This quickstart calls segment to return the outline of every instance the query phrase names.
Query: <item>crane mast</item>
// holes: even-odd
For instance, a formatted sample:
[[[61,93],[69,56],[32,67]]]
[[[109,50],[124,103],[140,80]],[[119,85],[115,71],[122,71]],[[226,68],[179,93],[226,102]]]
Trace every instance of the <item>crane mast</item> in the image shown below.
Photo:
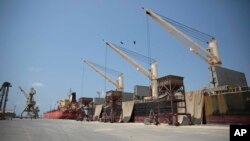
[[[121,50],[114,44],[110,42],[104,40],[105,44],[115,51],[117,53],[123,58],[135,67],[137,71],[141,72],[143,74],[151,80],[151,82],[152,94],[153,98],[157,98],[158,96],[158,87],[157,89],[158,85],[157,80],[158,76],[157,71],[157,62],[155,61],[151,63],[151,67],[150,70],[148,70],[143,67],[133,59],[129,56],[126,54]]]
[[[187,47],[188,47],[190,51],[191,51],[202,59],[210,65],[213,66],[217,65],[221,65],[221,61],[219,53],[217,46],[217,40],[213,38],[213,39],[208,42],[208,50],[204,49],[200,44],[196,42],[187,35],[181,31],[179,30],[173,25],[162,17],[151,10],[149,9],[143,8],[146,13],[147,14],[153,19],[166,29],[166,31],[172,34],[173,36]],[[206,55],[207,56],[203,56],[199,51],[200,51]]]
[[[120,75],[119,75],[117,80],[115,81],[110,77],[108,76],[96,66],[96,65],[89,61],[85,60],[84,59],[84,63],[85,63],[91,67],[93,69],[99,74],[103,77],[109,81],[107,82],[109,82],[113,85],[115,86],[117,91],[123,91],[124,87],[123,84],[124,86],[123,80],[124,80],[122,72]]]

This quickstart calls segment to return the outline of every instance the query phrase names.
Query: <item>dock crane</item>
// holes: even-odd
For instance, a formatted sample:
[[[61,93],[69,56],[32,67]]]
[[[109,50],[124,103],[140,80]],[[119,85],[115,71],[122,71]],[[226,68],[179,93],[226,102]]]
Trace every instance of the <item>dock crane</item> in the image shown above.
[[[8,99],[9,87],[12,87],[11,83],[7,82],[4,82],[1,87],[0,89],[0,93],[1,91],[2,93],[0,97],[0,113],[1,111],[0,115],[1,115],[0,119],[5,119],[5,112]],[[3,108],[2,106],[3,103]]]
[[[173,19],[172,21],[156,13],[149,9],[143,8],[143,9],[146,13],[148,15],[163,27],[165,30],[171,34],[192,52],[202,59],[203,60],[210,66],[212,77],[212,83],[214,87],[216,87],[216,83],[215,81],[214,74],[215,66],[221,66],[222,63],[221,60],[217,46],[217,40],[213,37],[212,36],[208,42],[208,48],[206,49],[199,44],[186,34],[180,30],[188,26],[182,25],[179,28],[179,29],[173,24],[175,21],[173,23]],[[194,29],[188,27],[189,29],[194,30]],[[200,33],[202,32],[197,31]]]
[[[23,113],[26,112],[29,114],[31,111],[34,115],[33,116],[34,118],[38,118],[38,111],[39,111],[38,107],[35,107],[36,103],[36,102],[33,97],[35,97],[33,96],[37,93],[36,92],[34,88],[31,88],[29,94],[26,93],[21,87],[20,85],[19,88],[21,92],[22,92],[26,99],[26,106],[23,111],[22,110],[21,117],[19,118],[23,118]]]
[[[117,53],[123,58],[135,67],[137,71],[141,72],[143,74],[151,80],[152,96],[154,98],[158,98],[157,77],[158,79],[157,68],[157,62],[155,60],[151,63],[151,67],[150,70],[148,70],[143,67],[132,58],[126,54],[114,44],[110,42],[104,40],[104,43],[112,49]]]
[[[91,67],[93,69],[99,74],[103,77],[109,81],[107,82],[109,82],[113,85],[115,86],[117,91],[121,91],[121,93],[124,89],[123,82],[124,80],[123,75],[121,72],[119,75],[116,81],[115,81],[109,76],[104,73],[106,72],[101,71],[96,64],[93,63],[89,61],[85,60],[84,59],[84,63],[85,63]]]

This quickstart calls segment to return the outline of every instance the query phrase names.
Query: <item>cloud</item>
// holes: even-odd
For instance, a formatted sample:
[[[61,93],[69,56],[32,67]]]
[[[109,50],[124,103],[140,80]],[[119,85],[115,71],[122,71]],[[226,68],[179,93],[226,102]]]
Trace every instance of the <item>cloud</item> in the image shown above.
[[[39,72],[43,69],[40,68],[31,66],[31,68],[30,66],[28,70],[34,72]]]
[[[32,87],[43,87],[45,85],[43,83],[39,82],[34,82],[33,84],[32,82]]]

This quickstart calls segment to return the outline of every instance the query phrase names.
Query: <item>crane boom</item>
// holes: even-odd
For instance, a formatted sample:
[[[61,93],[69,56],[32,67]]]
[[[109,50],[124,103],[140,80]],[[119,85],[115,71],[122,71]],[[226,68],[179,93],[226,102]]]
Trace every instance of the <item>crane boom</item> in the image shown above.
[[[28,99],[28,95],[21,87],[20,85],[19,88],[26,98],[27,99]]]
[[[91,62],[86,60],[84,60],[84,64],[85,63],[91,67],[93,69],[99,74],[103,77],[109,81],[107,82],[109,82],[113,85],[115,86],[118,91],[123,91],[124,87],[123,86],[123,76],[122,72],[118,77],[118,79],[119,80],[115,81],[110,77],[108,76],[95,65]]]
[[[150,71],[146,69],[143,67],[133,59],[129,56],[126,54],[121,50],[114,44],[110,42],[104,40],[105,44],[115,51],[117,53],[123,58],[135,67],[137,71],[141,72],[143,74],[151,80],[152,94],[153,97],[156,98],[158,97],[158,93],[157,76],[158,78],[157,73],[157,64],[155,60],[151,65],[151,67]]]
[[[219,54],[217,47],[217,40],[215,39],[211,39],[213,40],[209,41],[209,49],[210,47],[211,51],[209,51],[203,48],[200,44],[196,42],[187,35],[181,31],[176,28],[176,27],[166,20],[162,19],[164,18],[162,17],[151,10],[149,9],[143,8],[146,13],[147,14],[161,25],[165,28],[167,32],[171,33],[173,36],[187,47],[195,54],[198,56],[210,65],[212,66],[215,65],[220,65],[221,63],[221,62]],[[199,51],[200,51],[206,55],[207,56],[203,56]]]
[[[116,47],[117,46],[109,42],[105,41],[104,41],[106,44],[107,45],[115,51],[123,58],[130,63],[136,68],[136,70],[140,71],[142,73],[150,79],[151,79],[152,76],[151,75],[149,71],[144,68],[138,63],[133,59],[126,54],[121,51],[123,50],[120,50],[120,49]]]

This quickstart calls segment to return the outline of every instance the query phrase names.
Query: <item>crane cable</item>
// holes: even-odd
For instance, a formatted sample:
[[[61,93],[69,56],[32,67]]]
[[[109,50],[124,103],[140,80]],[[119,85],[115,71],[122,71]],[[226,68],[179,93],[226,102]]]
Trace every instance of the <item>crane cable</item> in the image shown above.
[[[92,62],[91,61],[87,61],[92,64],[99,69],[105,72],[107,73],[105,74],[109,74],[117,76],[121,74],[122,74],[122,73],[116,70],[103,66],[100,65]]]
[[[82,85],[81,90],[81,94],[83,98],[84,86],[84,77],[85,79],[84,74],[85,74],[84,71],[84,62],[83,64],[82,70],[82,74],[81,87]],[[83,60],[83,59],[82,58],[82,60]]]
[[[146,14],[146,21],[147,35],[147,40],[146,38],[147,43],[146,41],[148,52],[148,58],[149,56],[148,60],[149,65],[151,62],[150,57],[151,59],[151,54],[150,41],[150,37],[149,24],[148,16]],[[151,84],[151,80],[148,81],[149,85]]]
[[[134,51],[132,51],[128,49],[121,47],[115,44],[115,46],[121,50],[128,55],[135,59],[144,63],[148,65],[149,64],[150,64],[155,61],[154,59],[147,56],[141,54]]]
[[[105,77],[107,74],[107,50],[108,52],[107,47],[106,45],[105,52],[105,69],[104,67],[105,71]],[[106,80],[104,77],[104,91],[106,92],[107,85]]]
[[[205,33],[193,28],[183,24],[174,20],[161,15],[157,13],[159,15],[165,20],[172,24],[179,29],[189,35],[196,39],[201,41],[203,42],[207,42],[214,38],[214,37],[210,35]]]
[[[146,21],[147,35],[147,43],[148,55],[149,59],[148,57],[148,62],[150,65],[151,62],[150,57],[151,59],[151,54],[150,41],[150,37],[149,24],[148,16],[146,14]]]

